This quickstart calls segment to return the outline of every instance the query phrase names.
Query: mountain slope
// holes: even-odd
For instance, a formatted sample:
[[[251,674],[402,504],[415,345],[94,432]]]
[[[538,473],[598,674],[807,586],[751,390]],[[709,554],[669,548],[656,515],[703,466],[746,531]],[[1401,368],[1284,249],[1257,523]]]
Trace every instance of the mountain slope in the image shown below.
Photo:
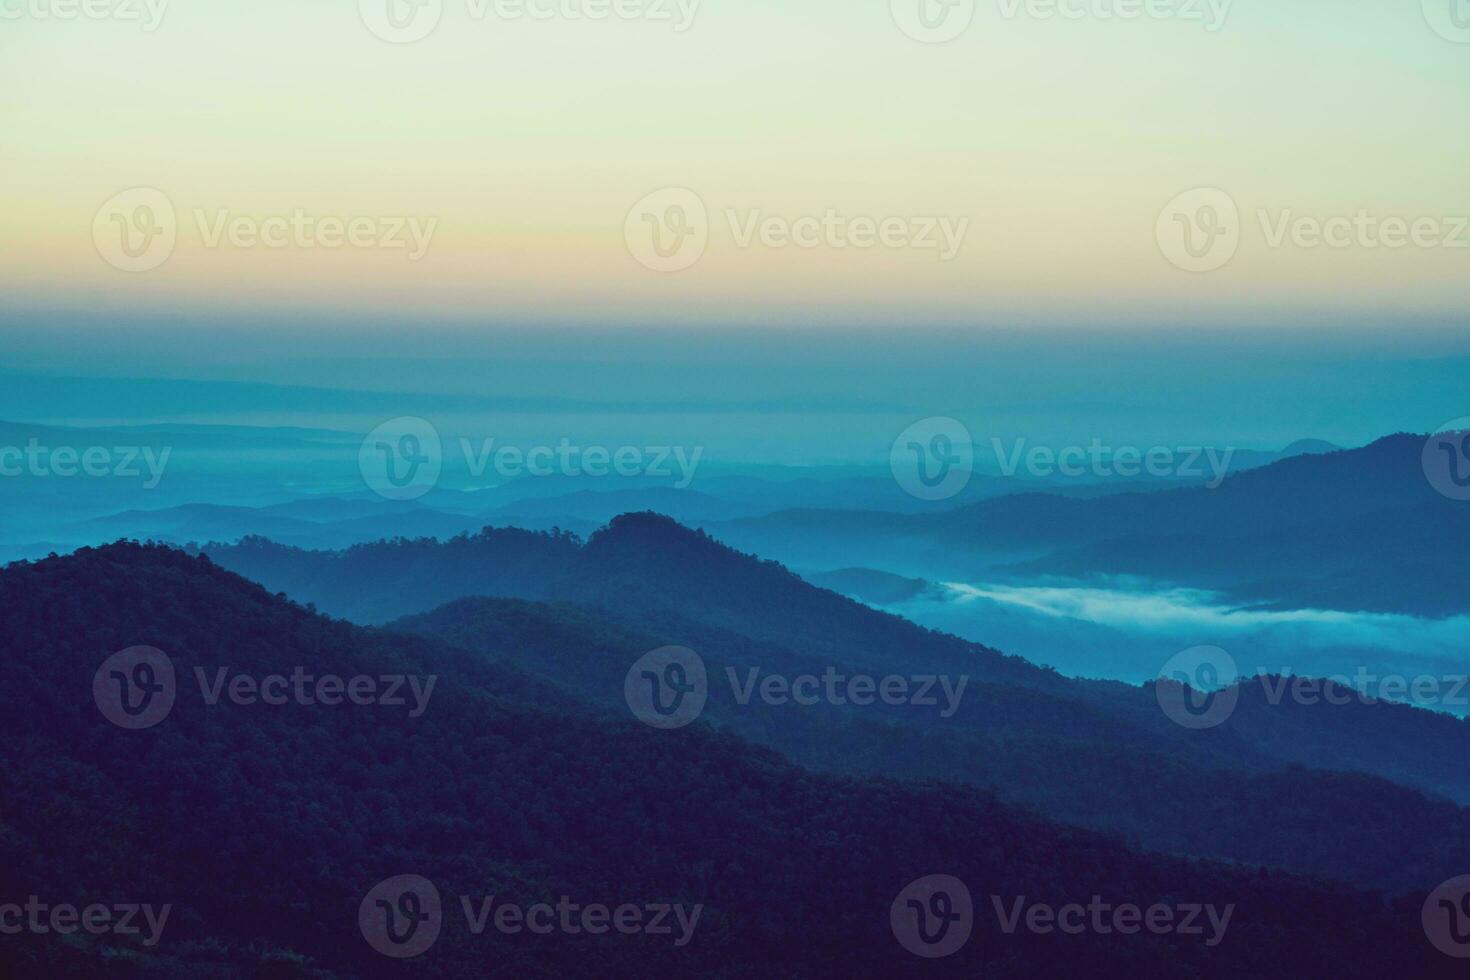
[[[171,902],[171,926],[155,951],[131,941],[68,943],[48,935],[0,945],[0,966],[23,978],[65,966],[77,976],[375,976],[401,972],[359,936],[355,913],[372,886],[393,874],[423,874],[445,894],[446,915],[439,941],[401,969],[423,977],[621,977],[1036,976],[1088,970],[1095,976],[1182,976],[1450,974],[1420,934],[1415,900],[1387,908],[1373,897],[1266,872],[1137,855],[1101,836],[1062,829],[959,786],[859,782],[816,776],[699,724],[677,734],[605,719],[517,671],[421,638],[411,643],[321,618],[205,561],[162,548],[120,545],[0,571],[0,795],[0,885],[80,901]],[[694,940],[681,947],[654,935],[473,935],[457,917],[456,896],[512,901],[677,902],[704,906]],[[1191,935],[1004,933],[987,909],[990,893],[1039,901],[1193,902],[1235,906],[1228,930],[1217,946]],[[418,718],[384,704],[211,705],[190,683],[195,668],[259,675],[438,676],[437,692]],[[900,949],[889,929],[889,904],[908,882],[940,870],[968,882],[978,898],[974,939],[947,960],[924,961]],[[93,673],[111,652],[142,642],[166,651],[181,679],[172,711],[153,728],[129,732],[106,721],[92,702]]]
[[[627,715],[623,683],[628,670],[644,653],[669,644],[687,645],[697,652],[709,675],[708,692],[701,719],[774,748],[807,767],[846,775],[903,779],[944,778],[990,788],[1004,800],[1036,807],[1055,819],[1120,833],[1138,847],[1271,865],[1368,886],[1407,890],[1457,874],[1459,856],[1470,851],[1470,811],[1373,777],[1308,770],[1283,764],[1269,752],[1255,752],[1240,738],[1197,739],[1129,724],[1084,701],[1016,687],[971,683],[953,703],[941,692],[933,706],[769,703],[740,693],[751,677],[821,676],[829,666],[846,678],[855,671],[669,615],[639,624],[604,608],[472,598],[390,624],[389,629],[440,639],[547,678],[616,715]],[[1333,834],[1324,835],[1315,817],[1331,811]],[[1251,724],[1257,709],[1248,692],[1241,717]]]
[[[892,667],[909,648],[922,648],[928,669],[962,669],[974,675],[1048,689],[1064,683],[1059,675],[977,644],[925,630],[904,619],[862,605],[809,584],[779,564],[740,554],[661,515],[622,515],[583,544],[572,535],[491,528],[446,542],[396,541],[357,546],[342,552],[310,552],[252,539],[235,546],[210,545],[205,550],[215,561],[274,590],[365,625],[379,624],[469,595],[584,602],[640,614],[661,609],[757,639],[790,644],[811,655],[870,668]]]
[[[342,552],[306,552],[257,541],[208,551],[222,565],[330,613],[374,625],[473,595],[576,603],[600,607],[605,616],[640,634],[672,619],[667,641],[693,647],[707,634],[722,644],[728,633],[767,650],[746,657],[751,664],[800,655],[807,663],[845,665],[882,675],[926,673],[970,676],[977,697],[986,683],[1048,695],[1051,705],[1041,714],[1016,708],[1036,698],[1014,694],[995,698],[991,712],[975,714],[990,731],[1063,733],[1069,724],[1101,731],[1109,719],[1124,724],[1134,746],[1158,745],[1208,768],[1295,764],[1373,774],[1463,803],[1470,802],[1470,774],[1462,762],[1470,753],[1470,725],[1457,719],[1389,704],[1275,705],[1259,682],[1242,688],[1241,706],[1226,727],[1187,733],[1162,714],[1152,689],[1072,680],[989,648],[924,628],[804,582],[778,564],[744,555],[657,515],[625,515],[583,545],[573,537],[502,529],[441,543],[429,541],[383,542]]]

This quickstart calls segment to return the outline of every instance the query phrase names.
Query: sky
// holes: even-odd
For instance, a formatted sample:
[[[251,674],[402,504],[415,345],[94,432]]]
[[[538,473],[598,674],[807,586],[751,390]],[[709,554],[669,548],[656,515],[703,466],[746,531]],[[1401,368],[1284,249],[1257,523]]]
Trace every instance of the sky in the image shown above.
[[[1128,0],[1064,0],[1065,17],[1041,0],[961,3],[932,31],[916,18],[917,0],[702,0],[525,0],[549,18],[515,17],[520,0],[436,0],[397,9],[413,42],[387,18],[386,0],[264,0],[238,5],[136,0],[87,0],[100,17],[60,18],[73,0],[0,0],[0,309],[12,324],[64,313],[98,325],[150,311],[206,321],[288,311],[314,331],[331,332],[358,315],[408,323],[714,326],[1058,327],[1214,323],[1269,330],[1342,317],[1361,326],[1462,322],[1470,304],[1470,195],[1469,160],[1470,26],[1462,0],[1366,4],[1150,0],[1151,15],[1120,19]],[[1318,244],[1311,222],[1333,222],[1342,245]],[[1393,220],[1418,233],[1409,244],[1386,248]],[[356,218],[355,245],[327,246]]]

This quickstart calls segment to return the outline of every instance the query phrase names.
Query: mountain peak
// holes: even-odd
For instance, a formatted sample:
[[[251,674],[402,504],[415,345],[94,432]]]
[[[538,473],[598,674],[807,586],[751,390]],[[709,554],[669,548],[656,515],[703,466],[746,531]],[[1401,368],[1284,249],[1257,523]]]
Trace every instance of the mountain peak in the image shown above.
[[[654,533],[675,535],[705,536],[685,526],[669,516],[651,511],[641,511],[622,514],[611,519],[606,526],[593,535],[594,539],[616,535]]]
[[[658,513],[645,511],[624,514],[613,518],[607,525],[593,534],[587,542],[588,551],[600,555],[627,549],[633,549],[646,556],[651,551],[660,554],[680,553],[699,556],[707,560],[720,555],[753,560],[716,541],[703,531],[691,528],[670,517]]]
[[[1342,447],[1324,440],[1309,438],[1304,438],[1293,442],[1282,450],[1280,454],[1282,458],[1303,455],[1318,455],[1342,451]]]

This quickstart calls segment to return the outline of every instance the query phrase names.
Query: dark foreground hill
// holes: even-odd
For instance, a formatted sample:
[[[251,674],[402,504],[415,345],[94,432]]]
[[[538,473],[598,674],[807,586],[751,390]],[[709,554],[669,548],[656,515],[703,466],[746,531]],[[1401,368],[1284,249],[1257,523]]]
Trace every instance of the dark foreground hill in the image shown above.
[[[1273,872],[1137,854],[1102,836],[1062,828],[1008,807],[975,788],[821,777],[699,723],[676,733],[618,720],[516,670],[426,639],[408,640],[327,620],[198,558],[159,548],[119,545],[0,571],[0,900],[171,906],[158,943],[31,930],[0,936],[0,970],[14,977],[675,977],[1027,977],[1072,975],[1150,977],[1445,976],[1452,965],[1423,940],[1417,898],[1398,903]],[[702,907],[696,927],[680,934],[472,932],[459,907],[493,895],[497,903]],[[1204,933],[1001,930],[990,896],[1012,902],[1234,907],[1214,946]],[[209,676],[344,678],[437,677],[421,712],[387,703],[211,703],[195,682],[196,667]],[[967,883],[977,908],[970,941],[947,959],[921,960],[896,942],[889,908],[910,881],[941,873]],[[152,727],[130,731],[104,718],[93,684],[109,655],[142,643],[163,650],[178,677],[171,709]],[[414,960],[389,960],[368,943],[358,913],[401,912],[400,924],[434,917],[396,888],[382,907],[365,900],[380,881],[408,873],[433,881],[444,901],[439,938]],[[912,907],[947,916],[955,905],[925,901]],[[152,689],[162,675],[122,671]]]
[[[626,715],[625,680],[630,665],[646,652],[674,643],[696,650],[710,680],[701,719],[776,749],[808,768],[849,776],[952,780],[990,789],[1005,801],[1029,805],[1059,820],[1119,833],[1138,848],[1268,865],[1372,887],[1408,890],[1457,875],[1470,852],[1470,810],[1370,775],[1303,768],[1231,732],[1199,733],[1156,731],[1147,722],[1161,711],[1139,718],[1123,717],[1122,705],[1148,693],[1119,686],[1103,695],[1082,685],[1070,695],[983,682],[935,684],[933,706],[770,701],[749,694],[751,678],[821,677],[830,665],[843,678],[857,671],[667,614],[632,620],[606,608],[469,597],[390,625],[391,629],[444,640],[562,685],[614,714]],[[1298,742],[1348,740],[1337,731],[1348,720],[1266,703],[1257,682],[1242,689],[1237,725],[1255,735],[1274,730]],[[1440,720],[1408,709],[1359,707],[1363,722],[1392,722],[1395,715],[1432,722]],[[1462,723],[1444,718],[1451,733]]]

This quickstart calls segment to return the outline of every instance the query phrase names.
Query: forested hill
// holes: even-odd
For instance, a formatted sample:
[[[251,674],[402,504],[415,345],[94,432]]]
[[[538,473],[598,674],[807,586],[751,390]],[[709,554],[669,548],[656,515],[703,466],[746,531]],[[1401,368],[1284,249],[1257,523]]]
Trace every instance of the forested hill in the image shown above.
[[[1083,736],[1090,751],[1117,744],[1120,724],[1133,748],[1170,754],[1182,765],[1198,768],[1260,768],[1262,763],[1370,773],[1463,803],[1470,802],[1470,724],[1447,716],[1385,704],[1272,704],[1261,683],[1246,684],[1231,723],[1217,730],[1188,733],[1163,716],[1152,689],[1072,680],[994,649],[925,628],[807,583],[780,565],[738,552],[658,514],[631,514],[619,518],[585,542],[569,534],[495,528],[443,542],[424,540],[387,541],[336,552],[303,551],[258,539],[205,550],[215,561],[298,601],[315,603],[323,611],[369,625],[427,611],[459,598],[478,596],[578,603],[606,621],[680,645],[738,643],[764,645],[764,652],[744,658],[774,671],[805,665],[840,665],[877,673],[941,673],[972,678],[962,723],[974,711],[978,725],[1009,735]],[[981,684],[1002,685],[1013,692],[983,699]]]
[[[1061,828],[955,784],[905,785],[811,775],[765,750],[697,724],[675,734],[612,718],[516,670],[423,638],[409,640],[328,620],[200,559],[157,547],[117,545],[0,570],[0,896],[77,903],[168,902],[174,910],[158,945],[40,933],[0,940],[0,968],[12,976],[211,977],[815,977],[1258,976],[1450,976],[1453,964],[1423,941],[1417,895],[1390,907],[1374,897],[1264,871],[1135,854],[1103,836]],[[660,936],[472,933],[458,916],[459,896],[504,900],[702,904],[702,919],[685,946]],[[1038,902],[1233,903],[1228,932],[1212,947],[1199,935],[1003,932],[989,906],[991,894]],[[241,676],[437,677],[433,695],[417,716],[389,703],[210,703],[195,683],[195,669]],[[940,872],[966,881],[977,899],[973,938],[949,959],[929,961],[902,950],[890,929],[889,907],[908,882]],[[377,882],[406,873],[432,880],[446,899],[443,929],[431,949],[410,962],[387,961],[359,933],[358,909]],[[164,652],[178,677],[172,708],[153,727],[129,731],[103,717],[93,680],[110,655],[142,643]]]
[[[1119,833],[1145,849],[1268,865],[1394,891],[1432,885],[1456,874],[1470,848],[1470,810],[1370,775],[1305,768],[1292,762],[1324,742],[1347,747],[1328,760],[1344,764],[1360,741],[1340,733],[1354,721],[1327,713],[1293,712],[1263,702],[1260,683],[1242,689],[1238,723],[1221,732],[1188,732],[1166,721],[1161,731],[1148,723],[1163,716],[1150,691],[1117,687],[1111,702],[1090,703],[1081,684],[1069,696],[974,680],[951,705],[941,694],[935,706],[817,703],[800,707],[743,697],[729,678],[820,676],[830,667],[845,677],[854,673],[845,663],[824,663],[797,651],[670,615],[625,620],[599,607],[469,597],[387,627],[445,641],[553,681],[614,714],[626,714],[625,679],[629,666],[650,650],[674,643],[696,650],[710,679],[702,719],[774,748],[806,767],[843,775],[914,780],[941,778],[990,788],[1003,800],[1035,807],[1053,819]],[[1435,733],[1448,751],[1463,723],[1410,709],[1358,706],[1358,724],[1380,730],[1400,716],[1425,724],[1421,734]],[[1153,711],[1136,718],[1124,708],[1146,697]],[[923,650],[912,650],[909,662],[922,670]],[[1289,754],[1276,741],[1296,743]]]
[[[327,612],[365,625],[380,624],[465,596],[484,595],[541,600],[571,600],[624,611],[666,610],[758,639],[789,643],[796,636],[807,654],[862,666],[889,665],[899,652],[922,646],[931,669],[962,669],[987,678],[1051,689],[1063,683],[1056,674],[988,648],[924,628],[807,583],[780,564],[740,553],[661,514],[624,514],[584,542],[570,534],[494,527],[446,541],[404,539],[367,544],[336,552],[305,551],[254,538],[232,546],[210,545],[203,550],[219,564]]]

